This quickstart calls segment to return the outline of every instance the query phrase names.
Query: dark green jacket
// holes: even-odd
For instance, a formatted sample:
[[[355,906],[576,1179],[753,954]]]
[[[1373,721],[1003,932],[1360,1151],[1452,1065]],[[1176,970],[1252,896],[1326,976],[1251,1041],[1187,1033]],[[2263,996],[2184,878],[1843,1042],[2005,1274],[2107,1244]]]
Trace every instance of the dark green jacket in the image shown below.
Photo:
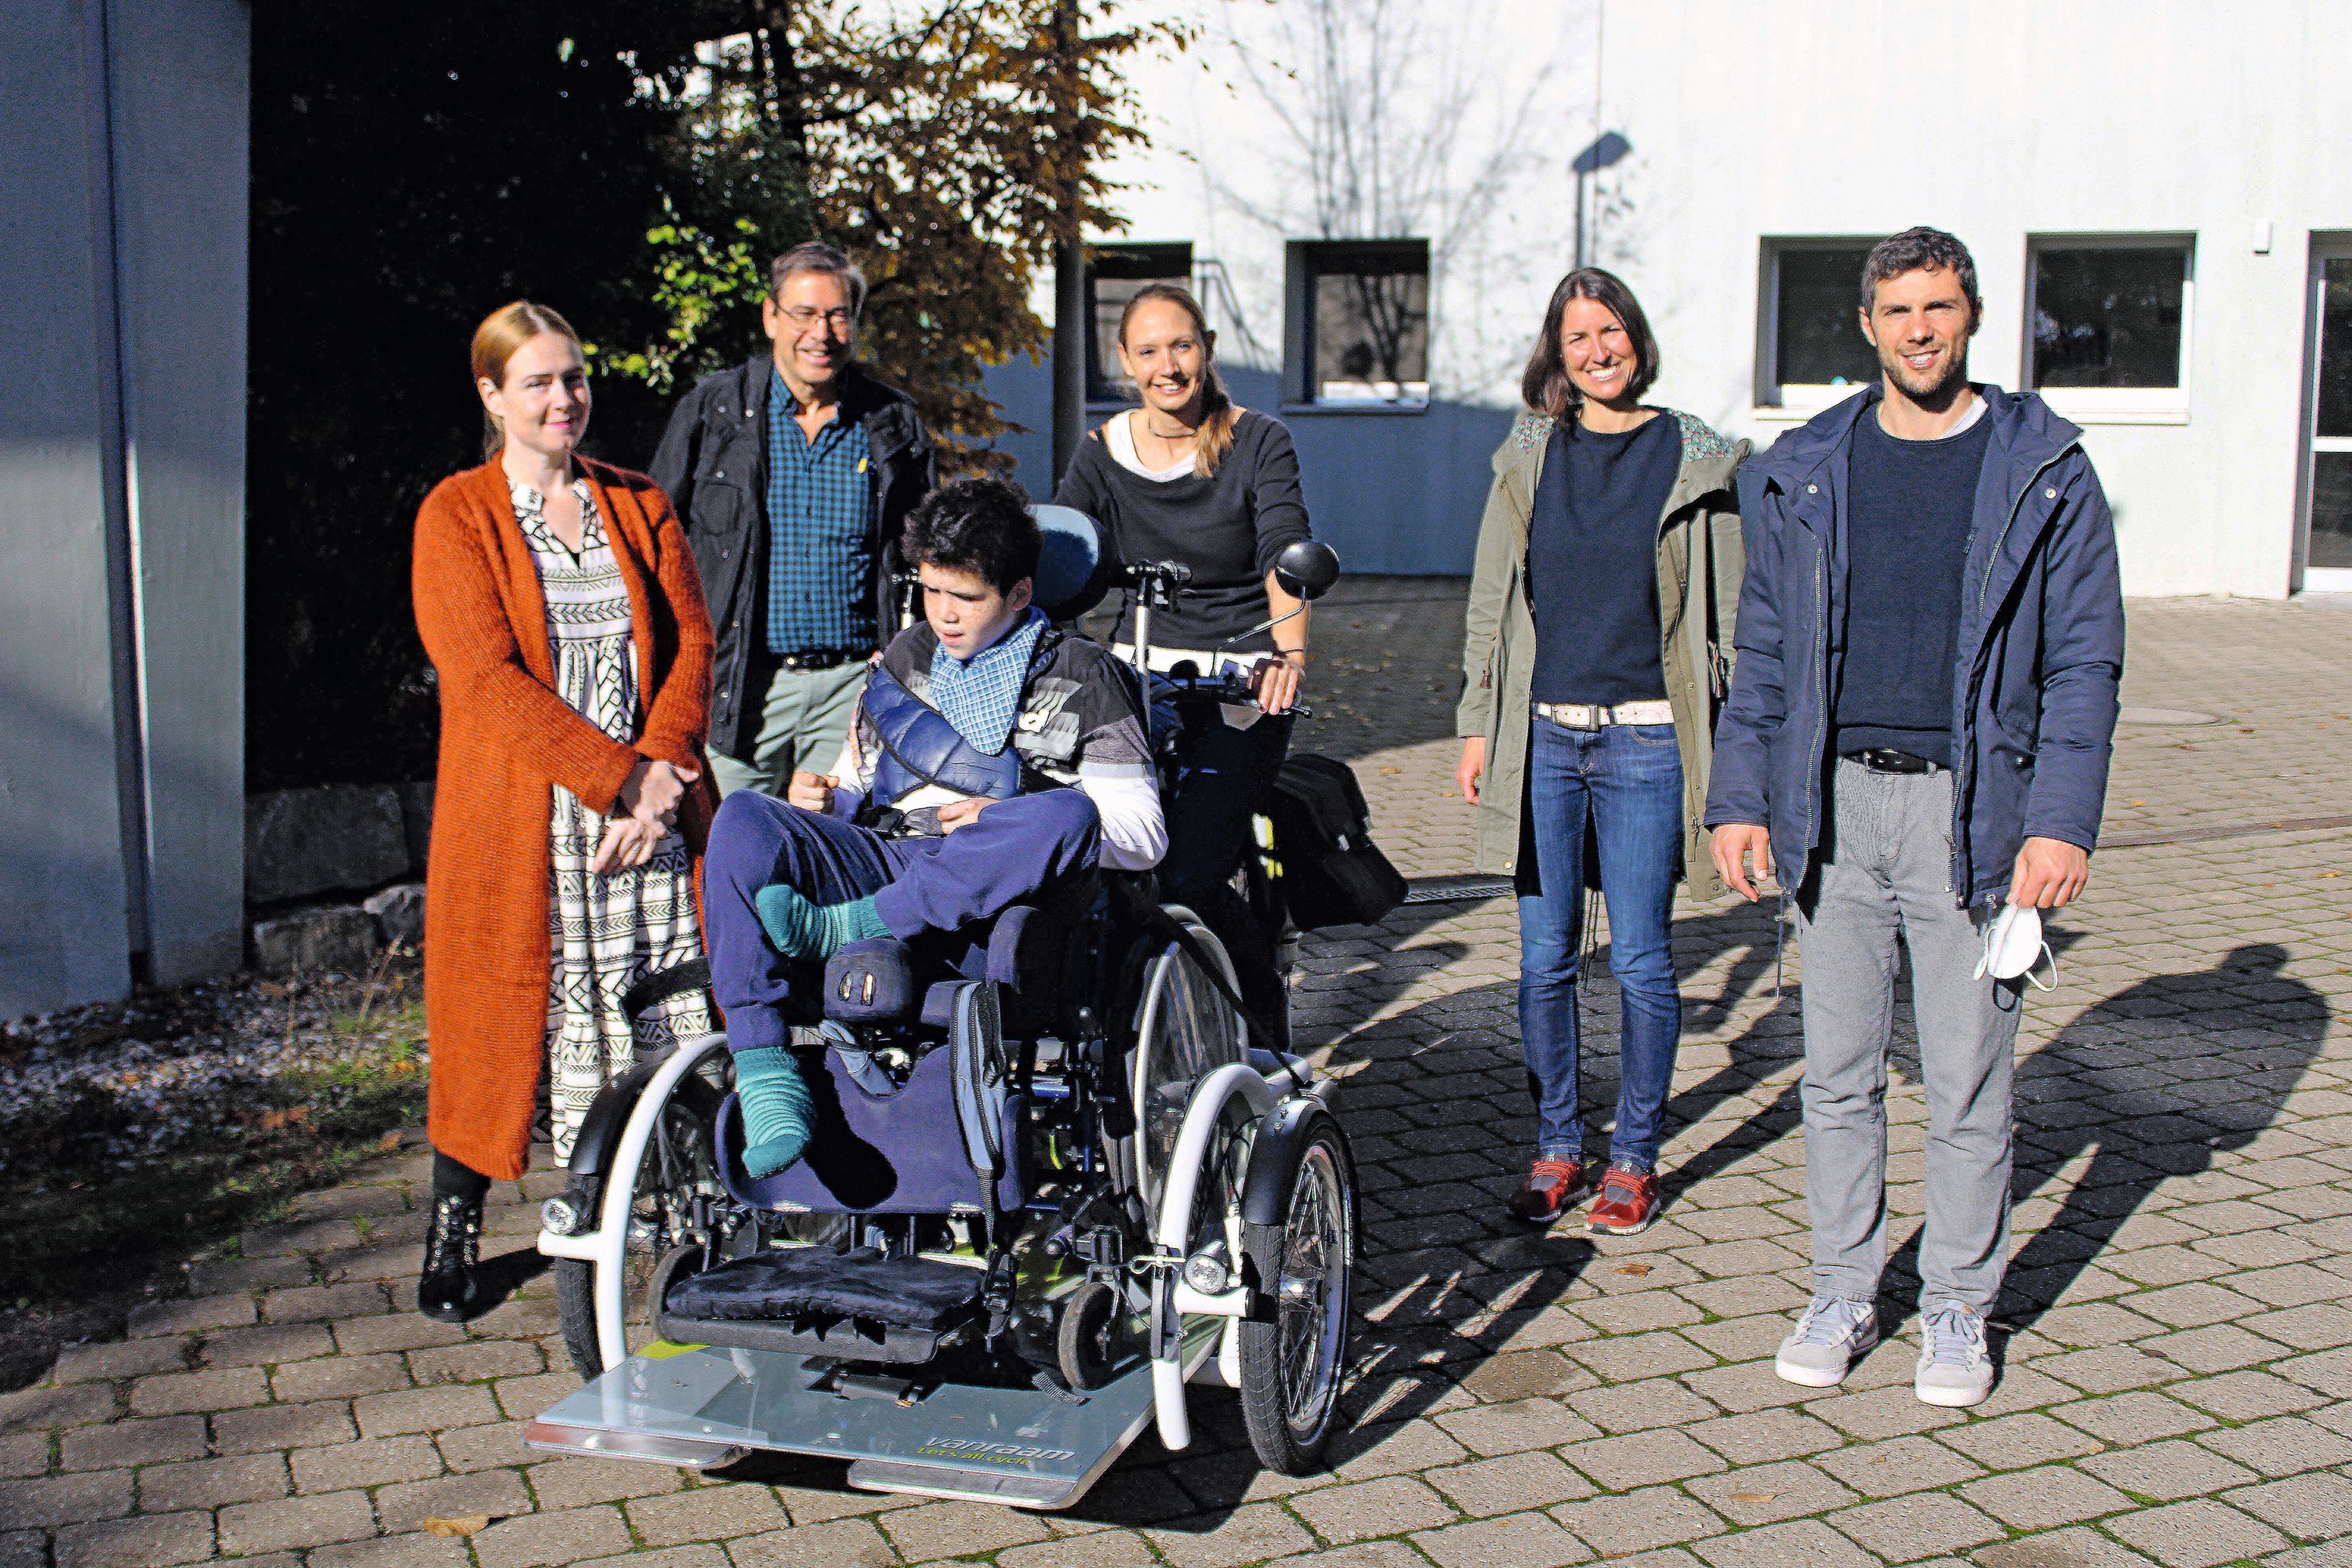
[[[1703,826],[1715,717],[1728,688],[1734,624],[1745,563],[1733,480],[1750,444],[1724,437],[1693,416],[1665,409],[1681,425],[1682,463],[1660,519],[1656,569],[1665,681],[1673,708],[1684,779],[1685,878],[1696,897],[1722,896],[1706,846]],[[1463,696],[1457,710],[1457,735],[1486,739],[1486,763],[1476,809],[1475,865],[1479,870],[1517,875],[1520,869],[1536,629],[1526,574],[1532,501],[1555,421],[1524,409],[1493,458],[1494,479],[1481,526],[1466,620]]]

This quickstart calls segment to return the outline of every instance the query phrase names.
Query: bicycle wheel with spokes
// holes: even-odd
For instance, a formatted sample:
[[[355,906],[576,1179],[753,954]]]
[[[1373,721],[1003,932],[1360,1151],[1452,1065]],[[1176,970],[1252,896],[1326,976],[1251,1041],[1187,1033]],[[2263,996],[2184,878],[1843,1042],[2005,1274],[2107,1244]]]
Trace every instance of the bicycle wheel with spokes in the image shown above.
[[[1150,1214],[1157,1212],[1192,1090],[1217,1068],[1245,1059],[1245,1033],[1239,1015],[1193,958],[1171,942],[1149,961],[1139,1007],[1133,1083],[1137,1187]],[[1202,951],[1221,964],[1225,961],[1222,947],[1204,927],[1192,923],[1189,930]],[[1229,964],[1222,977],[1233,984]]]
[[[1350,1320],[1355,1207],[1351,1166],[1342,1133],[1331,1117],[1318,1114],[1293,1148],[1282,1224],[1246,1226],[1244,1242],[1264,1291],[1274,1299],[1270,1321],[1242,1321],[1239,1327],[1242,1396],[1246,1430],[1260,1461],[1283,1475],[1304,1475],[1318,1464],[1337,1422]]]

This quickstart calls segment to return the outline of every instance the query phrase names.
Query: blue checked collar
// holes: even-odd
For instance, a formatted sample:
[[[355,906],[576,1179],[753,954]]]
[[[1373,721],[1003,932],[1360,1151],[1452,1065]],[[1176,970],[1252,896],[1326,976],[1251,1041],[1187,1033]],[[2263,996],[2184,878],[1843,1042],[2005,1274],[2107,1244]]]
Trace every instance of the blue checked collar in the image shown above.
[[[1001,753],[1009,740],[1018,716],[1028,668],[1039,638],[1048,624],[1046,616],[1033,605],[1022,624],[967,660],[958,660],[942,647],[936,648],[929,671],[931,700],[967,742],[989,756]]]
[[[770,396],[772,406],[785,416],[796,416],[802,410],[802,405],[779,370],[772,363],[770,369]]]

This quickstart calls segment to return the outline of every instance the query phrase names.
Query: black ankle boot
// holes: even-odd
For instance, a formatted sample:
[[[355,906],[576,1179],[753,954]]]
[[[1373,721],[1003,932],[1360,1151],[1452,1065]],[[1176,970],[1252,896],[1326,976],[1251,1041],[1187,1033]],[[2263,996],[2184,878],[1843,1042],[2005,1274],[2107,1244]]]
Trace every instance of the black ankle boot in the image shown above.
[[[482,1223],[482,1202],[478,1196],[439,1194],[435,1199],[417,1293],[418,1310],[430,1319],[460,1323],[473,1315],[480,1297],[476,1275]]]

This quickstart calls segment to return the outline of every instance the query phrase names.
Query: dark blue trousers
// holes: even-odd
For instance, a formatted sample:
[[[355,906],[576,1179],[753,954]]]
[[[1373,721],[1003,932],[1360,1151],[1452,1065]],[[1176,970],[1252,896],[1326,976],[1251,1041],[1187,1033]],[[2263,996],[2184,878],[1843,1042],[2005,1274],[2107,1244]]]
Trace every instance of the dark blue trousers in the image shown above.
[[[1234,964],[1244,1001],[1261,1021],[1278,1030],[1286,1017],[1283,983],[1274,965],[1274,940],[1231,882],[1252,842],[1252,818],[1269,795],[1284,762],[1295,719],[1292,715],[1264,716],[1245,730],[1228,726],[1213,704],[1187,704],[1178,742],[1179,773],[1172,801],[1165,807],[1170,847],[1158,870],[1166,896],[1191,908],[1220,940]]]
[[[1076,788],[1057,788],[995,802],[955,833],[939,838],[896,838],[749,790],[728,795],[713,820],[704,869],[705,933],[715,1001],[725,1011],[730,1045],[737,1050],[787,1044],[789,1025],[819,1019],[822,965],[787,959],[770,942],[753,901],[762,888],[786,883],[817,904],[838,904],[873,894],[877,915],[894,936],[911,942],[926,932],[950,932],[1028,899],[1053,880],[1097,863],[1100,824],[1093,802]]]

